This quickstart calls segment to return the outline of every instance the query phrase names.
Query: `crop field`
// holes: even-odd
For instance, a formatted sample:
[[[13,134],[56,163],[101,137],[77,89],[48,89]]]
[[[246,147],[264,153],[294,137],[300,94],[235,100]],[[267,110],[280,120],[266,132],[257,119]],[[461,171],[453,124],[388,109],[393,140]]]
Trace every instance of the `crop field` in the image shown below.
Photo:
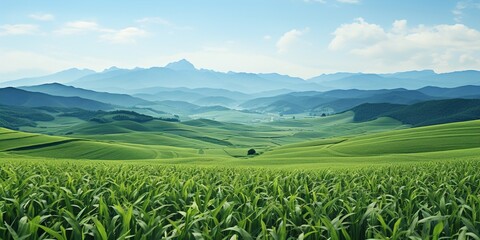
[[[452,239],[480,239],[480,134],[480,120],[411,128],[391,118],[380,118],[374,121],[354,123],[351,112],[328,117],[297,120],[289,119],[269,124],[261,123],[252,126],[208,120],[193,120],[180,123],[156,121],[140,124],[130,121],[121,121],[104,124],[84,123],[71,127],[52,125],[36,133],[31,133],[0,128],[0,239]],[[259,155],[247,156],[249,148],[255,148]],[[44,135],[55,130],[54,136]]]
[[[312,171],[298,170],[289,171],[279,170],[207,167],[199,168],[138,163],[125,163],[102,161],[73,161],[3,159],[0,164],[0,239],[232,239],[418,239],[440,239],[444,237],[459,239],[480,239],[480,174],[478,170],[480,163],[474,160],[384,166],[353,169]]]

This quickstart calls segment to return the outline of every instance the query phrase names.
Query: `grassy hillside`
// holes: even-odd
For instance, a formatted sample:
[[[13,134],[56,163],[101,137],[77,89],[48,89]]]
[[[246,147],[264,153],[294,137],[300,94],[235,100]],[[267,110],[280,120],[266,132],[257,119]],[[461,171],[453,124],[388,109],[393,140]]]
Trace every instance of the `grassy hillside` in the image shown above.
[[[93,141],[77,138],[71,138],[50,136],[13,131],[4,129],[0,129],[0,151],[15,155],[49,158],[78,159],[93,159],[97,160],[101,159],[122,160],[165,158],[184,157],[189,157],[194,156],[195,151],[181,148],[153,147],[131,144]]]
[[[256,158],[260,164],[309,164],[313,165],[318,164],[326,166],[335,166],[341,164],[364,164],[387,163],[434,160],[461,158],[470,158],[480,154],[480,121],[472,121],[446,124],[385,132],[360,136],[330,138],[287,145],[273,149]]]
[[[429,125],[480,119],[480,99],[448,99],[446,100],[428,101],[406,106],[407,105],[385,104],[367,104],[361,105],[352,109],[355,114],[354,120],[358,122],[367,121],[381,117],[392,117],[406,124],[409,124],[415,126],[424,126]]]

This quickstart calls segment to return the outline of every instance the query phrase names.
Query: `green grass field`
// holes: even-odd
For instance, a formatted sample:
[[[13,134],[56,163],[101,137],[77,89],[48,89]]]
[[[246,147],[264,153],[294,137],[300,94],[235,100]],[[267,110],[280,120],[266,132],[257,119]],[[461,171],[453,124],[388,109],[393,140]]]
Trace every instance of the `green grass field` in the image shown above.
[[[478,239],[480,235],[479,161],[469,160],[437,162],[337,170],[279,170],[251,168],[240,171],[236,168],[214,167],[205,168],[170,166],[139,162],[31,160],[20,159],[4,160],[0,161],[0,238],[7,239],[279,239]]]

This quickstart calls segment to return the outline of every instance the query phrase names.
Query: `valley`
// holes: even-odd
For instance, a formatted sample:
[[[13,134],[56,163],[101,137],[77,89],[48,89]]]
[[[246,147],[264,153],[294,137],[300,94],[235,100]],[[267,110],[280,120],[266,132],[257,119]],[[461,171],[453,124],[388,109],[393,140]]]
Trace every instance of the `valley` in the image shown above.
[[[162,68],[129,70],[113,68],[100,72],[69,70],[48,76],[9,82],[19,84],[40,83],[0,88],[0,191],[3,197],[0,203],[0,238],[5,239],[118,239],[316,239],[427,239],[431,236],[454,236],[460,239],[464,236],[478,236],[478,191],[480,144],[480,86],[462,85],[447,87],[414,85],[419,88],[392,88],[378,83],[378,89],[325,89],[320,85],[337,81],[340,86],[355,77],[365,78],[373,76],[346,73],[320,77],[312,81],[274,74],[221,73],[197,69],[185,59]],[[428,76],[426,83],[430,83],[433,72],[425,71],[377,75],[372,79]],[[172,85],[149,86],[148,76],[165,79],[181,76],[184,80]],[[210,78],[211,85],[186,87],[190,78]],[[129,80],[138,78],[145,82],[127,91]],[[104,87],[118,80],[117,87],[105,92]],[[263,88],[262,83],[276,82],[275,88]],[[248,79],[242,86],[228,83]],[[70,81],[59,83],[58,75]],[[450,74],[438,74],[443,79]]]

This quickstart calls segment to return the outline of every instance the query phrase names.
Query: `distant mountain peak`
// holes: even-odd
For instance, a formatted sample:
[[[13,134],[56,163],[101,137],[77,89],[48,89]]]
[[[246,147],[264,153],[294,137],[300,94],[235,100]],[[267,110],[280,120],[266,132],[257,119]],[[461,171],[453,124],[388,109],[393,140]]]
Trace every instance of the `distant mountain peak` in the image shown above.
[[[176,62],[173,62],[166,65],[165,68],[167,68],[178,71],[191,70],[196,70],[195,66],[187,60],[186,59],[182,59]]]
[[[119,70],[121,69],[115,66],[110,66],[112,67],[103,70],[103,72],[107,72]]]

